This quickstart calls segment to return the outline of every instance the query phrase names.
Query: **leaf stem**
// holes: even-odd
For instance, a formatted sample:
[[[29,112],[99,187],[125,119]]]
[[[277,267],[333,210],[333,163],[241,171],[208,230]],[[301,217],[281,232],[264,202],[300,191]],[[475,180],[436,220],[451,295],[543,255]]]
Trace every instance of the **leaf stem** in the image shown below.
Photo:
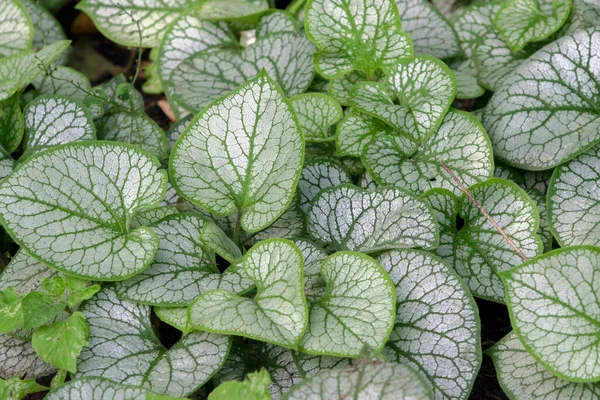
[[[238,210],[237,215],[234,231],[233,239],[235,244],[239,247],[241,248],[240,241],[241,218],[241,211]]]
[[[306,1],[307,0],[292,0],[285,10],[291,14],[295,16],[300,10]]]
[[[479,210],[486,218],[490,223],[503,237],[507,242],[523,260],[524,262],[529,261],[527,257],[508,235],[489,214],[483,207],[474,197],[468,190],[460,180],[451,170],[444,162],[440,161],[440,164],[444,170],[448,173],[460,189]]]

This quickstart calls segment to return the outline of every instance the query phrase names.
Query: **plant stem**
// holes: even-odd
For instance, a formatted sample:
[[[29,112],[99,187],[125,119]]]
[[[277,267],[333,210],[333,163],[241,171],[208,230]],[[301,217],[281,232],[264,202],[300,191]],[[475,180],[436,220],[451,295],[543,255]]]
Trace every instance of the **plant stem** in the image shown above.
[[[291,14],[295,16],[300,10],[303,6],[306,0],[293,0],[286,8],[285,10],[289,12]]]
[[[523,260],[524,262],[529,261],[527,257],[508,235],[489,214],[477,200],[473,196],[463,184],[460,180],[450,169],[444,162],[440,161],[442,167],[451,177],[458,186],[459,188],[479,210],[486,218],[490,223],[503,237],[507,242]]]
[[[233,238],[234,242],[237,246],[241,248],[240,241],[241,218],[241,213],[242,212],[238,210],[234,232]]]

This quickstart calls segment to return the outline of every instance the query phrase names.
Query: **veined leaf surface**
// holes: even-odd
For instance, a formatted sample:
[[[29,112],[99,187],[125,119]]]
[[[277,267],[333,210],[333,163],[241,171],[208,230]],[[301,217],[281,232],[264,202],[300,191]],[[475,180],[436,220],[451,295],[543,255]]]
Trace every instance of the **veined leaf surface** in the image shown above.
[[[12,55],[24,50],[30,50],[34,35],[34,28],[30,17],[26,9],[19,0],[2,0],[1,4],[0,21],[0,58]]]
[[[89,400],[93,398],[95,400],[115,400],[119,399],[136,400],[159,400],[164,397],[157,395],[146,389],[138,386],[120,384],[108,379],[97,377],[82,377],[68,382],[56,388],[54,388],[46,395],[45,399],[50,400],[62,400],[66,399],[73,400]],[[169,400],[184,400],[170,397]]]

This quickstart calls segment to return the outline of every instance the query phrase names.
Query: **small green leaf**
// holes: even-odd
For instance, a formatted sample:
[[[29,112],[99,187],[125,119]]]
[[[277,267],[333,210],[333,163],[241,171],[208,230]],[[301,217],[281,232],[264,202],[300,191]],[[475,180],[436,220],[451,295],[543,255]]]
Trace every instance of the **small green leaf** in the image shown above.
[[[330,80],[328,84],[328,90],[327,88],[328,95],[338,101],[341,105],[348,106],[352,104],[352,100],[351,91],[354,85],[361,82],[370,81],[378,82],[381,81],[385,81],[384,73],[379,68],[375,73],[371,80],[365,74],[365,73],[357,71],[353,71],[336,78]]]
[[[2,321],[2,325],[0,325],[0,333],[9,333],[17,329],[23,325],[23,317],[21,301],[21,296],[13,287],[9,287],[4,290],[0,290],[0,318]]]
[[[591,29],[578,31],[570,36],[566,36],[545,46],[517,68],[511,76],[504,81],[502,87],[492,96],[483,113],[483,124],[490,136],[496,157],[510,165],[530,170],[542,170],[551,168],[568,160],[595,144],[600,138],[597,134],[600,123],[600,117],[594,92],[588,88],[596,86],[600,80],[600,72],[591,66],[596,49],[600,47],[600,31]],[[555,68],[558,63],[565,68]],[[544,85],[539,84],[542,75]],[[525,91],[524,87],[531,87]]]
[[[21,302],[22,306],[24,329],[36,328],[41,326],[54,319],[57,315],[63,311],[66,305],[66,299],[62,295],[58,296],[36,291],[33,291],[26,295]],[[49,362],[46,358],[45,361]]]
[[[233,344],[228,359],[222,368],[216,374],[213,380],[215,386],[230,382],[234,380],[238,381],[242,381],[251,373],[264,369],[271,375],[271,383],[268,387],[268,391],[274,400],[281,399],[283,394],[288,392],[293,386],[302,380],[291,351],[287,349],[268,343],[260,342],[238,338],[234,338]]]
[[[310,316],[307,330],[300,344],[300,351],[311,354],[330,355],[348,357],[357,357],[365,345],[380,350],[388,339],[394,324],[396,310],[395,303],[395,291],[393,283],[380,265],[373,259],[360,253],[350,252],[338,252],[324,260],[321,266],[321,275],[326,285],[325,293],[310,305]]]
[[[14,95],[4,100],[0,101],[0,131],[3,133],[0,136],[0,148],[9,155],[20,145],[24,132],[24,120],[19,103],[19,94],[14,94]]]
[[[340,122],[337,126],[336,138],[337,156],[344,156],[360,157],[364,149],[369,143],[373,137],[379,134],[395,134],[394,130],[382,121],[378,119],[359,112],[353,108]]]
[[[367,170],[380,184],[393,185],[405,188],[419,194],[433,188],[444,188],[452,191],[457,195],[461,192],[451,177],[442,167],[442,161],[467,186],[489,178],[493,169],[493,157],[490,142],[483,128],[474,116],[461,111],[451,110],[444,119],[442,124],[424,144],[418,147],[402,136],[378,135],[364,149],[362,159]]]
[[[141,386],[156,393],[177,397],[187,396],[201,386],[220,368],[227,357],[231,340],[225,336],[206,333],[191,333],[185,336],[168,350],[160,342],[154,333],[150,320],[151,314],[150,307],[118,299],[112,288],[105,288],[84,304],[81,310],[86,317],[90,326],[89,346],[83,349],[78,364],[78,376],[94,376],[110,379],[118,383]]]
[[[293,387],[291,391],[284,396],[283,400],[335,399],[365,399],[376,398],[382,400],[428,400],[433,399],[432,393],[421,376],[410,367],[406,365],[376,361],[363,360],[349,367],[326,370],[312,377]]]
[[[88,282],[71,276],[66,276],[66,281],[69,292],[68,296],[67,305],[72,308],[74,307],[83,301],[89,299],[102,288],[97,284],[89,285],[88,287]]]
[[[389,187],[371,191],[360,189],[351,185],[341,185],[321,191],[314,199],[308,213],[308,231],[313,237],[331,245],[336,249],[366,252],[371,252],[395,248],[415,247],[434,248],[438,241],[437,227],[434,215],[425,203],[410,193],[396,187]]]
[[[78,102],[68,98],[54,96],[50,97],[42,96],[27,104],[24,110],[25,130],[25,141],[24,150],[27,157],[53,146],[77,141],[96,140],[96,132],[92,118],[87,108]]]
[[[426,0],[395,0],[399,12],[403,30],[408,34],[412,41],[415,54],[428,54],[441,59],[455,57],[461,55],[462,51],[460,41],[453,27],[436,8],[436,7]]]
[[[30,394],[36,393],[48,390],[48,388],[38,384],[35,380],[31,379],[22,380],[17,377],[12,377],[11,379],[5,380],[0,378],[0,398],[8,400],[20,400],[26,398]]]
[[[0,101],[7,99],[17,92],[28,85],[44,70],[40,67],[46,68],[68,48],[70,41],[64,40],[55,42],[36,52],[30,50],[22,51],[11,56],[0,58]]]
[[[406,34],[401,31],[401,25],[397,8],[392,0],[384,0],[376,2],[364,0],[309,0],[306,5],[305,12],[305,23],[308,36],[316,44],[320,51],[315,54],[314,59],[317,71],[326,78],[335,78],[354,70],[361,71],[371,78],[377,69],[395,63],[397,59],[412,56],[412,48],[410,40]]]
[[[15,54],[23,50],[27,50],[31,48],[32,43],[34,36],[34,27],[31,19],[26,9],[19,0],[2,0],[2,7],[0,13],[0,58]]]
[[[505,393],[512,399],[545,400],[591,400],[600,397],[600,383],[577,383],[566,381],[557,377],[547,370],[531,356],[515,334],[511,332],[492,347],[485,352],[492,358],[499,381]]]
[[[241,293],[246,291],[254,285],[243,273],[228,269],[225,273],[220,273],[216,265],[214,254],[206,250],[200,240],[205,222],[200,216],[193,214],[172,214],[149,226],[156,232],[160,242],[157,253],[150,267],[130,279],[117,283],[115,287],[116,292],[119,297],[145,304],[168,306],[186,306],[202,293],[215,289],[222,289],[235,293]]]
[[[352,183],[352,178],[349,172],[343,166],[331,159],[318,159],[306,163],[302,171],[298,184],[298,188],[301,193],[301,206],[304,211],[307,212],[313,199],[321,190],[343,184],[348,184]]]
[[[269,373],[264,368],[257,372],[249,374],[243,382],[233,381],[225,382],[213,390],[208,397],[208,400],[272,400],[267,388],[271,381]]]
[[[440,245],[435,252],[463,278],[475,296],[502,303],[504,302],[504,288],[497,273],[522,263],[523,259],[474,204],[464,194],[460,199],[447,190],[433,189],[422,196],[437,214],[440,231]],[[527,259],[541,254],[542,244],[537,232],[539,225],[539,217],[535,204],[522,189],[512,182],[494,178],[472,186],[467,189],[474,198],[505,233]]]
[[[158,238],[151,229],[143,227],[129,230],[129,221],[138,211],[154,207],[164,196],[166,177],[157,160],[131,147],[105,142],[91,142],[58,146],[31,158],[0,184],[0,192],[3,199],[0,209],[2,223],[15,239],[36,258],[70,274],[94,280],[121,280],[138,273],[147,267],[154,257],[158,246]]]
[[[318,93],[305,93],[290,98],[290,103],[298,119],[300,127],[304,135],[306,141],[315,142],[333,140],[329,132],[330,127],[338,122],[343,116],[343,112],[341,106],[333,99],[326,95]]]
[[[570,0],[507,0],[501,6],[494,18],[494,26],[500,33],[513,52],[521,50],[527,43],[542,40],[559,30],[562,25],[566,22],[570,14],[572,1]]]
[[[600,333],[600,316],[597,305],[598,272],[600,268],[600,248],[589,246],[581,246],[561,249],[544,254],[517,267],[500,274],[506,288],[506,297],[512,324],[515,332],[528,351],[548,370],[558,377],[575,382],[593,382],[600,380],[600,365],[594,361],[600,356],[600,345],[597,340]]]
[[[174,187],[183,196],[218,215],[229,215],[237,211],[241,212],[241,225],[246,231],[255,232],[263,229],[275,221],[285,210],[291,200],[300,174],[303,157],[303,139],[292,111],[279,88],[264,72],[202,111],[179,138],[171,153],[170,166]]]
[[[217,224],[210,222],[204,224],[200,236],[200,240],[204,246],[213,251],[229,262],[234,264],[241,262],[243,255],[240,249],[221,229]]]
[[[396,321],[390,338],[383,350],[383,354],[393,361],[413,367],[425,377],[436,398],[443,399],[467,399],[481,364],[480,326],[477,306],[468,288],[453,270],[436,257],[418,250],[394,250],[379,257],[378,261],[388,273],[395,285],[396,293]]]
[[[307,309],[305,297],[302,289],[303,263],[302,252],[291,242],[284,239],[274,239],[261,242],[250,249],[244,258],[243,265],[244,273],[257,285],[257,295],[252,299],[238,296],[221,289],[207,292],[199,296],[190,306],[189,310],[191,323],[194,329],[232,335],[242,336],[272,343],[288,348],[296,348],[306,328],[307,320]]]
[[[314,52],[314,46],[302,32],[280,33],[257,39],[254,43],[240,50],[234,47],[198,52],[181,62],[172,72],[169,79],[174,91],[172,98],[189,112],[197,113],[211,102],[235,89],[264,70],[281,88],[287,97],[305,92],[315,74],[311,57]]]
[[[164,160],[168,158],[168,144],[166,136],[164,132],[153,120],[143,113],[132,111],[121,111],[108,114],[102,117],[97,121],[98,137],[99,139],[116,141],[135,145],[155,156],[160,160]]]
[[[32,338],[32,345],[35,350],[43,360],[69,372],[74,373],[77,371],[77,359],[83,347],[87,345],[90,332],[85,316],[79,312],[74,312],[67,320],[56,322],[49,326],[42,326],[35,331]]]
[[[59,387],[51,389],[45,398],[47,400],[90,400],[92,395],[94,400],[115,400],[119,399],[128,400],[184,400],[184,399],[167,396],[162,396],[151,392],[147,389],[137,386],[120,384],[108,379],[97,377],[82,377],[67,382]]]
[[[557,168],[552,176],[548,190],[548,213],[551,229],[556,239],[561,246],[582,245],[600,245],[600,232],[598,228],[600,221],[600,210],[598,201],[600,190],[600,147],[596,146]]]

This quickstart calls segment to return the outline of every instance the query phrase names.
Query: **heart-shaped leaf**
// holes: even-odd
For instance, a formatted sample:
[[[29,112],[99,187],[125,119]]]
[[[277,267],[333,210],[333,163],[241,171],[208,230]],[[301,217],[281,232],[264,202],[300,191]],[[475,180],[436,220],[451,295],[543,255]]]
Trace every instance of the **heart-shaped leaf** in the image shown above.
[[[116,141],[135,145],[157,157],[160,161],[167,159],[169,154],[167,138],[163,130],[150,118],[144,113],[124,111],[120,111],[103,116],[97,122],[98,135],[99,139]]]
[[[49,97],[41,96],[26,105],[24,114],[26,138],[24,148],[27,157],[54,146],[77,141],[96,140],[96,132],[92,118],[88,110],[81,104],[69,98],[55,96]]]
[[[371,78],[377,69],[394,63],[400,58],[412,56],[412,48],[410,40],[406,34],[401,31],[401,25],[397,8],[392,0],[384,0],[376,2],[365,0],[309,0],[306,5],[305,12],[305,23],[308,36],[316,44],[320,51],[315,54],[314,59],[317,72],[327,78],[335,78],[354,70],[361,71]]]
[[[590,30],[581,30],[570,36],[564,37],[544,47],[519,66],[510,77],[505,80],[502,87],[492,96],[483,113],[483,123],[493,144],[495,156],[510,165],[532,170],[549,169],[568,160],[588,148],[600,140],[597,134],[600,124],[600,114],[597,108],[594,88],[600,80],[600,73],[592,67],[596,49],[600,46],[600,31]],[[552,66],[557,63],[567,67],[557,69]],[[539,80],[544,76],[543,85]]]
[[[382,400],[429,400],[433,398],[431,392],[426,383],[420,375],[410,367],[406,365],[376,361],[364,360],[350,367],[326,370],[297,385],[285,396],[283,400],[335,399],[344,399],[348,398],[359,399],[376,398]]]
[[[223,365],[230,347],[230,339],[225,336],[206,333],[189,333],[168,350],[162,346],[154,334],[150,319],[151,315],[150,307],[118,299],[112,288],[105,288],[83,305],[82,310],[90,326],[89,346],[84,348],[79,359],[77,377],[93,376],[109,379],[122,384],[141,386],[156,393],[177,397],[187,396],[203,384]]]
[[[256,75],[264,69],[279,85],[287,96],[293,96],[304,92],[312,80],[314,73],[311,57],[315,50],[313,45],[303,33],[280,33],[257,39],[254,43],[240,51],[226,48],[200,52],[189,57],[178,65],[171,74],[169,79],[174,91],[172,98],[189,112],[197,113],[212,101],[226,94]]]
[[[253,299],[242,297],[221,289],[203,293],[189,307],[190,321],[194,329],[225,334],[242,336],[272,343],[289,348],[296,348],[306,328],[307,320],[307,308],[302,286],[303,266],[302,252],[291,242],[284,239],[274,239],[261,242],[250,249],[244,258],[242,266],[247,277],[254,282],[257,288],[257,294]]]
[[[497,272],[506,270],[523,262],[523,256],[528,259],[542,253],[542,243],[536,233],[539,226],[539,217],[535,205],[525,192],[512,182],[494,178],[472,186],[468,190],[473,197],[509,238],[522,254],[520,255],[477,207],[464,195],[460,198],[443,189],[433,189],[422,196],[437,214],[440,231],[440,245],[435,252],[463,278],[475,296],[498,302],[504,302],[504,288]]]
[[[117,295],[122,298],[146,304],[168,306],[187,305],[203,292],[219,288],[235,293],[241,293],[252,287],[253,283],[241,273],[232,272],[228,270],[222,274],[218,270],[213,254],[205,249],[200,242],[200,238],[205,222],[199,215],[191,214],[174,214],[164,218],[150,226],[157,235],[160,241],[157,253],[150,267],[132,278],[118,283],[115,288]]]
[[[50,400],[62,400],[66,399],[75,400],[89,400],[91,395],[96,400],[114,400],[118,399],[137,400],[159,400],[163,399],[167,400],[164,396],[157,395],[142,387],[137,386],[120,384],[108,379],[97,377],[82,377],[68,382],[56,388],[51,389],[44,399]],[[168,397],[168,400],[184,400],[172,397]]]
[[[298,188],[301,193],[301,206],[304,211],[307,212],[313,199],[321,190],[343,184],[352,184],[352,178],[349,172],[341,165],[331,159],[316,159],[304,165],[298,184]]]
[[[2,9],[0,13],[0,58],[18,53],[23,50],[27,50],[31,48],[34,35],[34,27],[26,9],[19,0],[4,0],[2,4]]]
[[[560,379],[547,370],[531,356],[515,334],[511,332],[485,352],[492,358],[499,381],[504,391],[510,398],[534,400],[567,400],[594,399],[600,397],[600,383],[575,383]]]
[[[18,91],[30,84],[43,70],[41,67],[47,67],[56,59],[68,48],[70,41],[63,40],[55,42],[36,52],[30,50],[22,51],[11,56],[0,58],[0,102],[12,96]]]
[[[346,357],[357,357],[365,345],[380,350],[387,340],[393,327],[396,311],[394,286],[388,275],[376,261],[365,255],[353,252],[338,252],[324,260],[321,266],[321,276],[326,285],[325,294],[310,304],[310,316],[307,330],[300,344],[300,351],[311,354],[330,355]]]
[[[399,12],[403,30],[410,36],[414,47],[415,54],[428,54],[442,59],[455,57],[461,55],[462,51],[460,41],[453,27],[433,5],[425,0],[395,0]]]
[[[594,361],[600,357],[600,345],[597,340],[600,333],[600,315],[597,304],[598,280],[600,266],[600,249],[592,246],[581,246],[561,249],[544,254],[517,267],[500,274],[506,287],[506,298],[514,331],[529,352],[548,370],[558,377],[576,382],[593,382],[600,380],[600,365]]]
[[[423,143],[435,132],[449,108],[456,94],[456,84],[451,70],[439,60],[429,56],[418,56],[413,59],[404,59],[387,69],[387,86],[381,83],[362,82],[356,85],[351,92],[353,106],[360,111],[380,119],[416,142]]]
[[[390,360],[413,367],[425,377],[437,399],[466,399],[469,395],[481,363],[480,327],[477,307],[467,287],[451,268],[432,255],[418,250],[394,250],[379,257],[378,261],[388,273],[395,285],[397,300],[396,308],[397,314],[393,331],[383,351]]]
[[[35,379],[54,373],[57,367],[46,363],[40,358],[34,350],[29,339],[32,334],[19,331],[19,336],[23,334],[21,338],[16,338],[8,335],[0,334],[0,357],[3,361],[0,365],[0,378],[7,379],[16,376]],[[41,289],[41,283],[46,279],[54,277],[58,274],[55,270],[49,268],[28,255],[24,250],[17,252],[0,276],[0,290],[5,290],[10,287],[25,295],[33,291]]]
[[[241,213],[240,222],[245,231],[255,232],[261,230],[275,221],[284,211],[292,199],[293,193],[300,174],[303,157],[303,138],[291,109],[277,85],[266,74],[262,73],[202,111],[180,137],[171,154],[170,167],[174,187],[183,196],[218,215],[229,215],[237,211]]]
[[[94,280],[121,280],[138,273],[150,264],[158,247],[158,238],[151,229],[143,227],[132,229],[128,226],[132,216],[138,211],[154,207],[164,197],[166,177],[157,160],[131,147],[104,142],[66,144],[56,147],[31,158],[0,184],[0,193],[4,200],[0,206],[0,217],[5,227],[17,242],[36,258],[66,273]]]
[[[381,184],[394,185],[406,188],[416,193],[421,193],[432,188],[445,188],[457,194],[461,193],[452,178],[442,167],[443,162],[467,186],[484,180],[490,176],[493,169],[493,157],[490,142],[482,126],[472,114],[451,110],[446,116],[437,131],[422,145],[418,147],[400,135],[377,135],[363,151],[362,161],[369,173]]]
[[[548,215],[552,231],[560,246],[583,245],[600,245],[600,232],[598,228],[600,221],[600,209],[598,201],[600,197],[600,146],[595,146],[567,163],[557,168],[552,177],[548,191]]]
[[[543,40],[558,30],[567,20],[570,15],[572,0],[508,0],[502,4],[494,19],[494,26],[500,33],[512,51],[516,52],[522,49],[526,44],[530,42]]]
[[[227,360],[223,366],[215,375],[213,382],[216,386],[229,381],[236,380],[241,381],[245,379],[249,374],[262,369],[266,370],[271,376],[271,383],[267,389],[273,400],[278,400],[296,384],[302,380],[291,351],[272,344],[248,340],[242,340],[234,338],[233,344]]]
[[[313,201],[308,213],[309,232],[313,237],[331,245],[336,249],[366,252],[373,252],[387,249],[413,247],[434,248],[438,241],[437,227],[434,215],[425,203],[406,191],[393,187],[382,188],[375,191],[368,191],[349,185],[340,185],[320,192]]]
[[[343,112],[341,106],[333,99],[326,95],[318,93],[305,93],[290,98],[290,103],[298,119],[300,127],[304,135],[306,141],[316,142],[323,141],[327,141],[333,139],[330,135],[329,128],[343,118]]]

